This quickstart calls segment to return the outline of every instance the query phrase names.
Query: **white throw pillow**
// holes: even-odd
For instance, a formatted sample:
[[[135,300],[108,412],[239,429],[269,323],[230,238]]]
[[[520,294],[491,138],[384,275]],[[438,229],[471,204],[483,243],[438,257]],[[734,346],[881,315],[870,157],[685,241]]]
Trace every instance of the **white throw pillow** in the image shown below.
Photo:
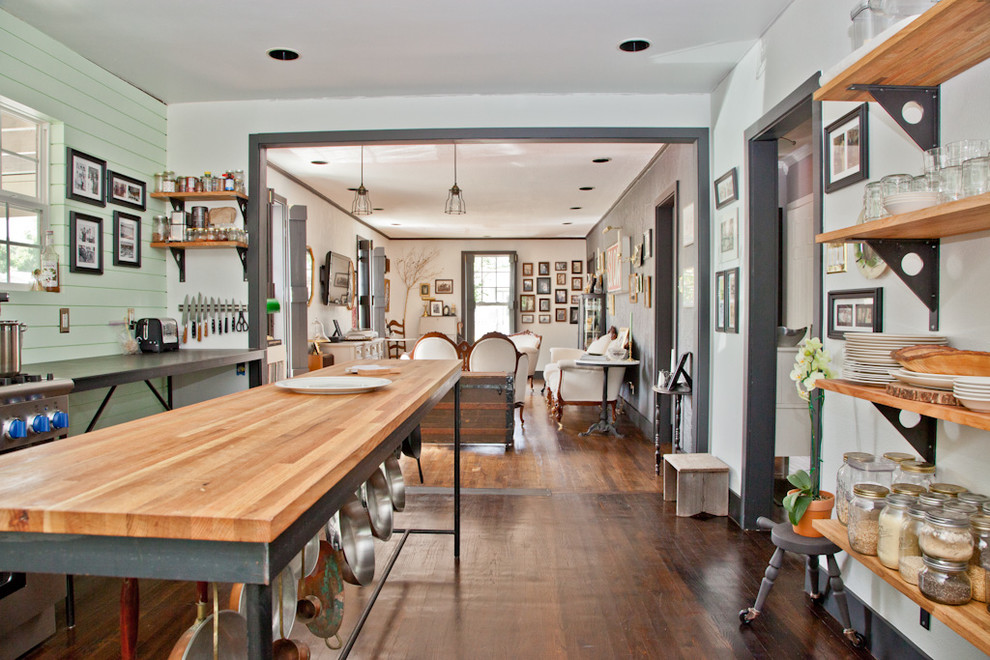
[[[591,342],[586,350],[587,354],[598,355],[604,355],[607,347],[611,341],[610,335],[605,335]]]

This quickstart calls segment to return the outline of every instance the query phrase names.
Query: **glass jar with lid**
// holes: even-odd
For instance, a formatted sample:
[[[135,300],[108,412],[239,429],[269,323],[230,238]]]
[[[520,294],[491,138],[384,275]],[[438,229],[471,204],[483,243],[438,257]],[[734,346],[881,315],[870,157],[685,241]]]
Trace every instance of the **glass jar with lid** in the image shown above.
[[[168,192],[166,193],[176,192],[175,171],[167,170],[163,172],[162,192]]]
[[[943,510],[948,511],[955,511],[964,513],[969,516],[977,515],[980,511],[980,508],[976,505],[961,501],[951,497],[948,501],[943,504]]]
[[[919,546],[924,555],[955,562],[968,562],[973,554],[974,542],[970,530],[969,515],[963,512],[947,510],[931,510],[926,513],[925,522],[919,533]]]
[[[927,462],[914,460],[900,462],[893,480],[899,483],[911,483],[920,485],[928,489],[935,479],[935,465]]]
[[[837,518],[841,524],[846,525],[848,517],[848,505],[851,498],[852,486],[849,480],[852,470],[848,463],[850,459],[865,460],[872,460],[874,455],[864,452],[847,452],[843,454],[843,463],[837,471],[836,478],[835,508]]]
[[[923,567],[922,555],[919,543],[919,534],[925,520],[925,516],[929,508],[921,503],[915,503],[907,507],[907,517],[902,527],[899,543],[898,569],[902,578],[910,584],[917,585],[918,574]]]
[[[888,488],[877,484],[867,483],[859,483],[853,486],[853,497],[849,504],[848,523],[848,538],[852,549],[864,555],[876,556],[879,536],[879,516],[886,502],[886,498],[889,493]]]
[[[968,571],[972,588],[972,599],[982,602],[987,602],[987,595],[988,569],[990,569],[990,516],[979,514],[971,517],[970,521],[971,529],[974,539],[974,552],[970,560]]]
[[[916,456],[912,454],[904,452],[893,452],[887,452],[882,455],[883,458],[898,464],[911,460],[917,460]]]
[[[968,489],[959,485],[947,483],[932,483],[929,487],[930,492],[945,494],[951,498],[955,498],[960,494],[968,491]]]
[[[923,559],[924,567],[920,572],[918,578],[918,585],[922,594],[935,602],[947,605],[962,605],[971,601],[972,593],[971,583],[967,573],[967,561],[952,561],[926,556]]]
[[[949,501],[951,498],[947,495],[940,493],[927,492],[919,495],[919,502],[933,508],[941,508],[945,502]]]
[[[903,525],[907,519],[906,513],[908,506],[914,502],[914,498],[901,494],[889,494],[886,499],[886,504],[880,513],[879,518],[877,549],[877,555],[881,563],[886,567],[897,570],[899,566],[899,549],[900,537]]]
[[[151,241],[157,243],[169,241],[170,231],[170,223],[168,217],[164,215],[153,215],[152,234]]]
[[[990,501],[990,497],[983,494],[970,492],[968,491],[964,493],[960,493],[957,497],[958,501],[973,504],[979,508],[984,504],[984,502]]]
[[[928,492],[926,488],[917,484],[899,482],[895,482],[890,486],[891,493],[907,495],[916,499],[922,494]]]

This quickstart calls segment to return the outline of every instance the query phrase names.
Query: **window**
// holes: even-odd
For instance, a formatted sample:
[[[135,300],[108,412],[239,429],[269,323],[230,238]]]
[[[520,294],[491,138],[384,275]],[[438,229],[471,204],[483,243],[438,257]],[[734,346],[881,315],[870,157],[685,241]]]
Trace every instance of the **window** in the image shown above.
[[[31,117],[0,102],[0,284],[27,284],[33,281],[32,273],[40,264],[41,243],[46,211],[47,123]]]
[[[466,302],[466,332],[469,341],[473,341],[489,332],[512,333],[514,324],[514,253],[465,253],[465,259],[467,280],[472,282],[473,297],[469,297]]]

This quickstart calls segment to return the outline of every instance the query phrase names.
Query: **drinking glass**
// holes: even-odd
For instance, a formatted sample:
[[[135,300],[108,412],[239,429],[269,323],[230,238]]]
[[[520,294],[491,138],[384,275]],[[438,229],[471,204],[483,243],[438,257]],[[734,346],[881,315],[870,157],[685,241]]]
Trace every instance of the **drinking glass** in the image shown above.
[[[940,176],[937,170],[936,171],[917,176],[913,178],[910,187],[912,192],[939,192],[940,182]]]
[[[940,202],[946,202],[953,201],[959,199],[962,195],[962,167],[959,165],[945,166],[940,170]]]
[[[988,192],[988,179],[990,179],[990,157],[979,157],[971,158],[963,162],[962,169],[962,192],[963,196],[969,196],[982,194]]]
[[[886,217],[887,214],[883,204],[883,195],[880,182],[874,182],[866,184],[864,191],[864,205],[865,219],[868,221]]]
[[[937,173],[941,165],[940,147],[934,147],[923,152],[923,170],[925,174]]]
[[[912,183],[914,177],[907,174],[894,174],[883,177],[880,181],[883,199],[886,199],[893,195],[906,192],[910,192]]]

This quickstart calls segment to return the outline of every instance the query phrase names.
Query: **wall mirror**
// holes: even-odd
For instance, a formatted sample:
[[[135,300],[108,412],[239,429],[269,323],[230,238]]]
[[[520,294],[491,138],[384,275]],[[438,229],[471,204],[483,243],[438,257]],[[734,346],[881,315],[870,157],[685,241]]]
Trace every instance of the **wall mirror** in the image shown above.
[[[315,260],[313,251],[311,247],[307,245],[306,250],[306,271],[307,293],[308,298],[307,305],[310,305],[312,301],[315,288],[315,267],[314,269]]]

